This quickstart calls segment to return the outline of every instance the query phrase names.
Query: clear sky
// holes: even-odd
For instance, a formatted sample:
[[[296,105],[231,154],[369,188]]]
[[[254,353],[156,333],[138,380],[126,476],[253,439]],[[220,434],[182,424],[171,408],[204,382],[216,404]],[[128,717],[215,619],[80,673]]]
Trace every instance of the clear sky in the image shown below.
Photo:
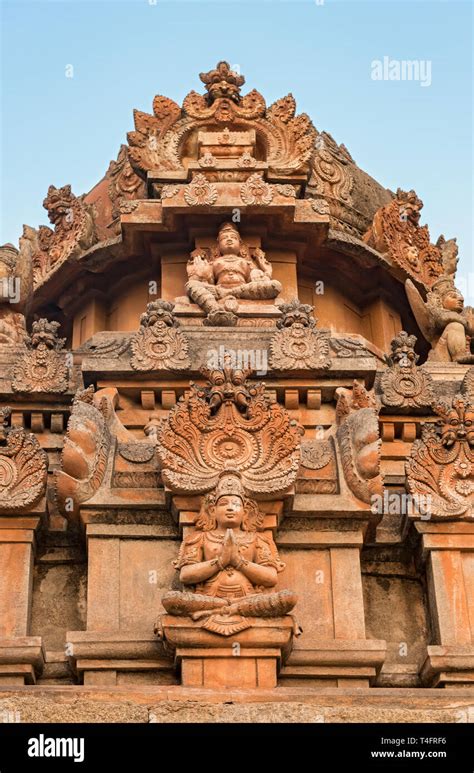
[[[133,126],[132,108],[151,112],[152,97],[159,92],[180,102],[190,89],[203,90],[197,73],[211,69],[220,58],[239,66],[246,79],[246,89],[258,88],[269,103],[291,91],[297,100],[298,110],[307,112],[319,130],[325,130],[347,146],[357,164],[391,190],[414,188],[425,203],[421,223],[428,222],[433,242],[441,232],[448,238],[457,235],[461,258],[457,275],[468,289],[469,302],[474,305],[474,263],[472,255],[473,170],[472,165],[472,3],[438,0],[411,1],[265,0],[216,2],[197,0],[36,0],[0,0],[2,13],[2,131],[0,143],[2,168],[1,242],[17,243],[24,222],[35,227],[49,221],[41,205],[49,184],[71,184],[75,194],[85,193],[98,181]],[[372,79],[372,61],[416,60],[431,68],[430,78],[419,81]]]

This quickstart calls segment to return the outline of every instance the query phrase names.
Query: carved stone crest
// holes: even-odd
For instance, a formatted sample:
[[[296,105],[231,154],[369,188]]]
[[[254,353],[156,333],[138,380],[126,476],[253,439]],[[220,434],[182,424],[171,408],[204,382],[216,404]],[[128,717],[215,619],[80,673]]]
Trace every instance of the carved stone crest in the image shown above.
[[[388,407],[394,407],[398,409],[413,408],[425,408],[430,406],[434,398],[432,386],[432,377],[416,365],[419,357],[415,352],[416,337],[401,331],[391,342],[392,353],[387,357],[388,367],[383,373],[380,379],[381,395],[382,404]]]
[[[328,330],[315,330],[317,321],[312,314],[313,306],[300,303],[298,299],[294,299],[291,303],[283,304],[279,307],[283,316],[277,322],[278,331],[274,335],[270,343],[270,368],[277,370],[312,369],[326,369],[330,367],[329,346],[330,334]]]
[[[178,322],[173,314],[174,304],[168,301],[158,300],[148,304],[146,312],[141,315],[139,332],[135,333],[130,342],[130,347],[132,351],[131,366],[136,370],[145,371],[165,369],[172,370],[182,370],[191,366],[188,354],[188,342],[184,334],[178,328]]]
[[[218,195],[218,191],[215,185],[207,180],[203,174],[196,174],[190,184],[184,189],[184,199],[189,206],[209,205],[210,206],[216,203]]]
[[[363,238],[365,242],[382,254],[387,255],[396,264],[402,268],[412,277],[430,287],[433,283],[443,272],[442,253],[440,247],[431,244],[428,226],[419,226],[420,214],[423,204],[414,191],[404,192],[399,188],[393,201],[376,212],[373,222]]]
[[[225,470],[240,470],[243,486],[249,494],[281,494],[291,486],[296,477],[300,461],[299,451],[301,428],[278,403],[271,404],[266,397],[264,384],[250,385],[246,382],[250,370],[235,370],[229,367],[219,370],[202,369],[208,380],[208,385],[202,388],[192,383],[189,397],[171,410],[167,419],[158,429],[158,443],[157,451],[162,466],[164,483],[175,492],[190,493],[203,493],[211,490],[217,483],[220,474]]]
[[[13,515],[25,512],[36,504],[46,491],[47,469],[47,457],[33,434],[28,434],[21,428],[9,429],[5,427],[5,422],[10,412],[10,408],[2,408],[0,412],[0,513]]]
[[[69,374],[66,362],[66,353],[63,351],[65,340],[58,337],[57,332],[60,326],[59,322],[50,322],[44,318],[32,323],[32,335],[27,341],[28,351],[20,355],[14,366],[12,384],[13,391],[28,393],[36,392],[58,394],[67,391],[69,380]]]
[[[240,195],[244,204],[251,205],[258,204],[265,205],[270,204],[273,199],[273,189],[269,184],[265,183],[261,175],[256,173],[249,177],[245,183],[243,183],[240,189]]]
[[[473,518],[474,511],[474,406],[467,395],[458,394],[450,403],[441,401],[433,405],[434,413],[441,418],[435,423],[424,423],[422,427],[422,437],[413,444],[410,458],[406,462],[407,485],[410,493],[424,498],[426,502],[425,508],[432,518]]]

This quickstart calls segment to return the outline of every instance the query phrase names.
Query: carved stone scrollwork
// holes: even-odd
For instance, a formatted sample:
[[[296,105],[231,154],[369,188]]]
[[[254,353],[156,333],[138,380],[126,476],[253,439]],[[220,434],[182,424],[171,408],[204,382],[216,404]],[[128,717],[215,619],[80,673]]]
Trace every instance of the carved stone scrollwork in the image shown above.
[[[36,505],[46,491],[47,471],[47,458],[33,434],[29,434],[20,428],[9,429],[4,426],[10,412],[10,408],[2,408],[0,412],[0,514],[13,515],[26,512]]]
[[[202,369],[208,380],[208,386],[202,388],[192,383],[189,397],[171,410],[168,417],[158,430],[158,455],[162,465],[164,482],[175,492],[190,493],[203,493],[209,491],[216,485],[220,475],[224,470],[237,469],[241,472],[242,482],[249,494],[281,494],[291,486],[296,477],[300,460],[299,451],[301,428],[279,404],[270,404],[264,393],[264,384],[249,386],[246,380],[251,371],[224,367],[223,371]]]
[[[291,303],[283,304],[279,307],[283,316],[277,322],[277,330],[270,343],[270,368],[277,370],[312,369],[326,369],[330,367],[329,346],[330,334],[328,330],[315,330],[317,320],[312,316],[313,306],[300,303],[298,299],[294,299]]]
[[[393,262],[402,268],[412,277],[430,287],[433,283],[443,272],[443,258],[440,246],[431,244],[428,226],[419,226],[420,214],[423,204],[414,191],[405,192],[398,188],[395,198],[391,203],[377,211],[372,224],[364,236],[364,241],[382,254],[386,254]]]
[[[421,408],[426,408],[430,406],[434,398],[431,375],[417,366],[418,355],[413,351],[417,340],[415,336],[408,335],[405,331],[401,331],[391,342],[392,353],[387,357],[388,368],[383,373],[380,378],[381,398],[382,404],[388,407],[394,407],[398,409]]]
[[[131,338],[130,347],[132,352],[131,363],[132,368],[141,371],[159,370],[163,369],[179,371],[190,367],[190,360],[188,354],[188,342],[186,336],[178,328],[178,322],[173,315],[174,304],[168,301],[158,300],[148,304],[146,312],[140,316],[140,330]]]
[[[353,494],[363,502],[370,504],[374,495],[381,495],[383,490],[383,481],[380,470],[381,444],[379,433],[375,396],[355,381],[352,390],[341,388],[337,389],[336,421],[338,425],[336,436],[341,458],[345,480]]]
[[[59,322],[50,322],[44,318],[32,323],[32,334],[27,343],[28,351],[20,355],[14,366],[12,384],[13,391],[27,393],[37,392],[55,394],[63,393],[67,390],[69,382],[69,374],[66,362],[66,352],[63,351],[65,340],[58,337],[57,332],[60,326]]]
[[[130,201],[140,199],[146,198],[146,184],[136,173],[132,167],[128,158],[128,147],[122,144],[116,161],[111,161],[107,174],[109,181],[108,191],[112,204],[112,217],[116,219],[123,210],[123,205]]]
[[[422,427],[422,437],[413,444],[410,458],[406,461],[407,486],[410,493],[424,499],[424,509],[432,518],[440,520],[448,518],[472,518],[474,513],[474,405],[467,395],[459,394],[449,402],[441,401],[433,405],[434,413],[441,418],[435,423],[424,423]]]

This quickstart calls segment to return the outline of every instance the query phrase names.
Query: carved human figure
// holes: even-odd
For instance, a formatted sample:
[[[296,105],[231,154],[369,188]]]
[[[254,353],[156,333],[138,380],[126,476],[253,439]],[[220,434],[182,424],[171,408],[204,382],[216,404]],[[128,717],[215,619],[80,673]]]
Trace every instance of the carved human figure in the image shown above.
[[[180,572],[180,579],[184,586],[193,587],[192,591],[171,591],[165,594],[162,600],[163,606],[170,614],[189,615],[195,620],[210,618],[217,613],[227,619],[233,630],[249,627],[249,623],[229,620],[231,616],[266,617],[276,617],[289,613],[296,603],[296,595],[288,590],[271,592],[277,582],[278,574],[286,567],[278,555],[275,543],[270,535],[262,532],[263,518],[255,501],[245,497],[238,473],[222,473],[215,491],[204,498],[195,532],[184,538],[175,566]],[[226,619],[204,621],[204,626],[219,633],[225,633]]]
[[[464,307],[464,300],[462,295],[456,287],[452,276],[444,275],[435,282],[425,302],[411,280],[407,280],[405,285],[408,298],[413,312],[422,333],[432,347],[428,358],[433,361],[446,361],[467,363],[474,362],[474,355],[470,353],[470,340],[474,333],[474,309],[470,307]]]
[[[236,325],[237,319],[235,312],[238,299],[252,300],[271,299],[277,297],[281,290],[281,283],[272,279],[272,267],[262,251],[258,248],[251,250],[243,242],[237,229],[233,223],[224,223],[219,230],[216,247],[212,250],[205,248],[198,249],[193,252],[187,266],[189,280],[186,286],[188,296],[208,314],[203,324],[220,326],[227,325]]]

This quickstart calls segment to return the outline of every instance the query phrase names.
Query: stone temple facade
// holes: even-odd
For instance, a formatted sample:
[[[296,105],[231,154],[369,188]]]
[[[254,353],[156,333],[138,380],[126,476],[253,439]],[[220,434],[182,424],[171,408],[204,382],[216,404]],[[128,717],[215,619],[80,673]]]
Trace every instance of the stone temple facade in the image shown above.
[[[44,202],[51,226],[25,227],[18,249],[9,243],[0,248],[0,713],[19,712],[22,721],[453,721],[469,721],[474,670],[474,314],[455,287],[457,252],[455,239],[432,241],[427,225],[419,225],[422,203],[414,191],[388,191],[358,167],[348,150],[298,112],[291,93],[268,106],[259,91],[245,92],[245,78],[221,61],[179,105],[167,96],[155,96],[152,113],[134,112],[135,127],[103,177],[86,196],[51,185]]]

